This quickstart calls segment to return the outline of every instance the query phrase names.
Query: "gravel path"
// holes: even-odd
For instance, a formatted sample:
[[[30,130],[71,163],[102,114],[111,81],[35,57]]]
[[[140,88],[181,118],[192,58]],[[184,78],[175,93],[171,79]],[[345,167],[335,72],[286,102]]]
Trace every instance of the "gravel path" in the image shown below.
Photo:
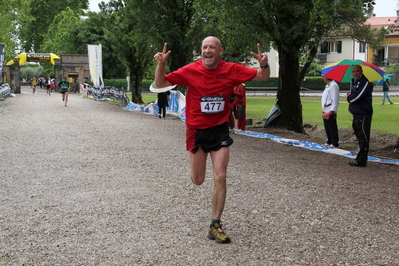
[[[35,96],[28,90],[19,95],[0,102],[0,265],[329,265],[399,265],[399,168],[394,165],[371,163],[365,168],[348,167],[347,158],[280,144],[269,140],[235,135],[228,172],[228,196],[223,220],[226,231],[232,238],[232,243],[221,245],[207,239],[207,231],[210,221],[210,201],[212,186],[210,160],[207,181],[201,186],[195,186],[190,182],[188,158],[185,148],[185,124],[178,119],[170,117],[162,120],[156,117],[123,110],[117,104],[86,99],[71,93],[68,107],[64,107],[60,94],[47,95],[40,89]]]

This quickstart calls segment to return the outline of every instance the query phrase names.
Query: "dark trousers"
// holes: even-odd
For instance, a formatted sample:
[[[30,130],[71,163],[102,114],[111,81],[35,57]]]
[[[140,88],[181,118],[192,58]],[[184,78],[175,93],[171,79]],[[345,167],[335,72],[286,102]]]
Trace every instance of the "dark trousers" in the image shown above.
[[[367,163],[369,150],[370,134],[372,117],[371,116],[367,116],[365,117],[355,117],[353,118],[352,127],[358,140],[359,146],[359,151],[357,155],[356,160],[360,163]]]
[[[166,115],[166,106],[160,107],[159,105],[159,116],[165,117]]]
[[[332,114],[328,120],[324,119],[323,119],[325,131],[327,136],[327,144],[331,144],[337,147],[339,146],[338,141],[339,143],[339,136],[338,132],[337,119],[336,121],[337,116],[335,113],[333,116]]]

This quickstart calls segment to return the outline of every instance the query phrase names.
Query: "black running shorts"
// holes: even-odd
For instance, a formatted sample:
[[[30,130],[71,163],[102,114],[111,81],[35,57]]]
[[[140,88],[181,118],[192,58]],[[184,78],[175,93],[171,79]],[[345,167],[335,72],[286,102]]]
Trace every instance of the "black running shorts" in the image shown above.
[[[196,154],[198,150],[200,146],[204,152],[208,153],[211,151],[216,151],[224,147],[229,146],[233,144],[233,139],[229,135],[229,128],[226,122],[217,126],[209,128],[203,129],[195,129],[187,127],[186,132],[186,150]]]

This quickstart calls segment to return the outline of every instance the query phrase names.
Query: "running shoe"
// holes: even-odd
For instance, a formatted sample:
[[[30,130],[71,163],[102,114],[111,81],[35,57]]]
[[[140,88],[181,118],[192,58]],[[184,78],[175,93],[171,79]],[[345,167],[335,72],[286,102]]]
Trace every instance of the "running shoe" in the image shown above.
[[[216,223],[215,225],[210,227],[208,237],[209,239],[214,240],[218,243],[230,243],[231,241],[228,235],[225,234],[220,224]]]

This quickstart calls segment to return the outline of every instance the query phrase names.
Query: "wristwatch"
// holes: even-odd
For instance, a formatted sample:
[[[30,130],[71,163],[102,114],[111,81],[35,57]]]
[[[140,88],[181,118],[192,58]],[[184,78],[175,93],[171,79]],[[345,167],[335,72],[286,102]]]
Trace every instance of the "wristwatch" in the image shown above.
[[[261,66],[259,67],[265,69],[269,67],[268,63],[267,65],[263,66]]]

